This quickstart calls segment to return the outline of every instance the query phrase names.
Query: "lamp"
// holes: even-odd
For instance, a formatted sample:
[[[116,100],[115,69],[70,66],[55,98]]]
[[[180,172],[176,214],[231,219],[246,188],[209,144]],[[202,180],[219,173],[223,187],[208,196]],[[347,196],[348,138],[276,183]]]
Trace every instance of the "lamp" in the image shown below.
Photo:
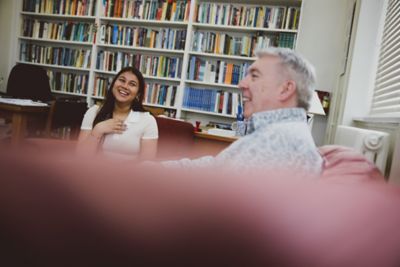
[[[313,91],[312,97],[311,99],[309,108],[307,112],[308,122],[309,127],[312,128],[313,124],[314,115],[326,115],[321,103],[321,102],[316,91]]]
[[[321,103],[321,102],[316,91],[314,91],[312,95],[311,102],[310,100],[310,105],[307,113],[309,114],[318,115],[326,115]]]

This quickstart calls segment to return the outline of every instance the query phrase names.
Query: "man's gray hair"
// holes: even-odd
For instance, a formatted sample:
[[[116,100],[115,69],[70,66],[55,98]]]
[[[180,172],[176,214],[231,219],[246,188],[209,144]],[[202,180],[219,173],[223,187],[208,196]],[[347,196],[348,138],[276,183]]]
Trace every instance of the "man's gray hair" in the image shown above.
[[[307,111],[309,107],[311,98],[314,91],[316,87],[316,79],[315,68],[303,57],[297,53],[293,50],[286,48],[265,48],[256,51],[256,56],[259,58],[270,55],[279,57],[281,61],[282,65],[287,72],[290,77],[296,84],[298,100],[298,107],[302,107]]]

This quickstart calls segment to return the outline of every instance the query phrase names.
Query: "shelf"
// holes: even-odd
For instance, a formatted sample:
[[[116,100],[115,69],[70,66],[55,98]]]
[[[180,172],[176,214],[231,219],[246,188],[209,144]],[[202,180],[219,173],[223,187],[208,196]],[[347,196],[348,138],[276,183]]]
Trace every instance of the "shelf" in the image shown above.
[[[242,61],[253,61],[257,59],[254,57],[236,56],[232,55],[216,54],[212,53],[208,53],[191,51],[190,50],[189,54],[203,57],[207,57],[221,59],[239,60]]]
[[[181,55],[183,56],[184,52],[183,50],[173,50],[169,49],[151,48],[146,47],[128,46],[123,45],[105,44],[99,44],[96,46],[103,48],[122,49],[127,50],[140,51],[144,51],[152,53],[165,53]]]
[[[34,65],[38,65],[43,67],[56,68],[71,70],[83,71],[88,72],[90,71],[90,69],[74,67],[58,65],[49,64],[37,63],[24,61],[18,60],[17,63],[20,63]]]
[[[95,21],[96,17],[94,16],[87,16],[69,15],[52,14],[44,13],[39,13],[22,11],[20,14],[26,16],[32,16],[44,18],[55,19],[63,19],[80,20],[91,21]]]
[[[266,28],[256,27],[233,26],[229,25],[215,25],[203,23],[199,23],[195,22],[196,23],[192,23],[193,27],[200,28],[198,29],[217,30],[224,31],[224,32],[228,31],[241,32],[241,33],[246,32],[251,32],[249,33],[255,32],[286,33],[297,33],[297,30],[281,29]]]
[[[202,81],[186,80],[186,83],[191,84],[202,85],[200,86],[215,87],[226,88],[239,90],[239,89],[238,85],[223,84],[215,83],[204,82]]]
[[[104,100],[104,97],[100,96],[91,96],[91,98],[98,100]]]
[[[125,18],[105,17],[103,16],[98,18],[101,20],[111,22],[132,24],[137,25],[143,26],[145,23],[145,25],[149,25],[165,27],[173,26],[178,27],[186,28],[188,22],[176,21],[170,21],[152,20],[148,20],[132,18]]]
[[[168,109],[172,109],[176,110],[178,108],[171,106],[162,105],[156,104],[146,103],[144,102],[143,104],[144,106],[155,107]]]
[[[83,97],[88,97],[86,96],[88,95],[79,93],[67,92],[55,90],[52,90],[51,92],[57,94],[69,95]]]
[[[143,74],[144,78],[147,79],[157,80],[164,81],[179,83],[182,80],[179,78],[175,78],[161,77],[151,76]],[[118,72],[111,71],[95,70],[96,73],[108,75],[116,75],[117,73]]]
[[[31,37],[19,36],[18,38],[22,40],[37,42],[45,42],[49,43],[66,44],[72,45],[87,46],[92,46],[92,43],[87,42],[83,42],[64,40],[47,39],[41,38],[35,38]]]
[[[213,116],[229,118],[236,118],[236,116],[234,115],[224,114],[212,112],[203,111],[199,110],[190,109],[186,108],[182,108],[181,111],[195,113],[204,114]]]

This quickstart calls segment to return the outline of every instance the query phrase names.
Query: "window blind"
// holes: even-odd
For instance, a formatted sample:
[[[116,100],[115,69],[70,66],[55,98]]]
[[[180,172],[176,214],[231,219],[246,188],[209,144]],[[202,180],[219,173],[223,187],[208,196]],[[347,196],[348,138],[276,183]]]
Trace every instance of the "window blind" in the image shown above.
[[[391,117],[400,117],[400,0],[388,0],[381,45],[377,70],[372,103],[370,114]]]

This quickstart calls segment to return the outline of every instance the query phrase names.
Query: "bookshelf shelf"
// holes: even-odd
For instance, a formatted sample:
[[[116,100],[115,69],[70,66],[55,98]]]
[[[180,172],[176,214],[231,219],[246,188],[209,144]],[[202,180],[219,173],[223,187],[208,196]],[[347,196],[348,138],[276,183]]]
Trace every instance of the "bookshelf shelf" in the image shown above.
[[[143,105],[151,107],[164,108],[176,110],[177,108],[173,106],[162,105],[147,103],[148,102],[144,102]]]
[[[199,85],[212,88],[223,88],[234,89],[239,90],[238,85],[225,84],[213,83],[200,81],[190,80],[186,80],[186,83],[193,85]]]
[[[175,83],[180,83],[181,80],[177,78],[160,77],[147,75],[143,74],[144,78],[147,79],[155,80],[164,81]],[[113,76],[117,74],[117,71],[108,71],[100,70],[96,70],[93,72],[100,74],[104,74],[109,76]]]
[[[33,12],[21,11],[20,14],[25,16],[29,16],[36,17],[43,19],[67,19],[74,20],[91,21],[95,21],[97,17],[93,16],[73,15],[54,14],[44,13],[37,13]]]
[[[249,61],[247,62],[253,61],[257,58],[253,57],[239,56],[231,55],[226,55],[222,54],[208,53],[191,51],[188,54],[201,57],[221,59],[225,59],[239,61]]]
[[[297,33],[297,30],[283,29],[278,29],[258,27],[249,27],[241,26],[221,25],[215,25],[203,23],[192,23],[193,27],[200,29],[215,30],[223,31],[242,32],[251,32],[274,32],[278,33],[282,32],[287,33]]]
[[[103,16],[99,18],[102,21],[108,22],[123,23],[131,25],[139,25],[143,26],[144,25],[148,26],[169,27],[177,27],[186,28],[187,26],[187,22],[177,21],[157,20],[135,19],[137,18],[126,18],[106,17]]]
[[[17,63],[21,63],[35,65],[39,65],[46,68],[58,69],[71,70],[76,71],[76,70],[85,72],[89,72],[91,70],[87,68],[82,68],[76,67],[66,66],[50,64],[37,63],[26,61],[24,61],[18,60]]]
[[[218,117],[231,118],[235,118],[236,116],[234,115],[224,114],[212,112],[210,112],[199,110],[194,109],[182,108],[181,110],[185,112],[196,113],[208,115]]]
[[[68,92],[56,90],[51,90],[52,93],[66,95],[76,96],[83,97],[87,97],[87,95],[85,94],[83,94]]]
[[[148,107],[166,108],[179,118],[191,121],[201,120],[206,125],[210,117],[228,124],[235,119],[238,106],[242,103],[238,83],[244,76],[249,65],[255,60],[254,51],[257,47],[280,46],[295,48],[297,39],[302,1],[298,0],[152,0],[17,0],[21,2],[19,33],[15,33],[19,44],[15,62],[39,65],[47,70],[50,77],[53,93],[75,96],[85,97],[89,106],[102,100],[115,74],[125,65],[135,65],[143,74],[147,85],[144,105]],[[63,64],[65,57],[71,57],[62,49],[73,50],[72,63]],[[30,53],[36,53],[33,58]],[[51,61],[55,56],[57,60]]]
[[[162,49],[154,48],[143,47],[133,46],[120,45],[104,44],[98,44],[97,46],[101,48],[108,48],[121,49],[135,51],[144,51],[152,53],[157,53],[157,54],[161,53],[166,54],[166,53],[170,54],[174,54],[183,56],[184,52],[183,50]]]
[[[63,44],[72,45],[83,46],[87,46],[91,47],[92,45],[92,43],[86,42],[73,41],[65,40],[61,40],[42,38],[35,38],[31,37],[19,36],[18,38],[22,40],[24,40],[34,42],[44,42],[56,44]]]

